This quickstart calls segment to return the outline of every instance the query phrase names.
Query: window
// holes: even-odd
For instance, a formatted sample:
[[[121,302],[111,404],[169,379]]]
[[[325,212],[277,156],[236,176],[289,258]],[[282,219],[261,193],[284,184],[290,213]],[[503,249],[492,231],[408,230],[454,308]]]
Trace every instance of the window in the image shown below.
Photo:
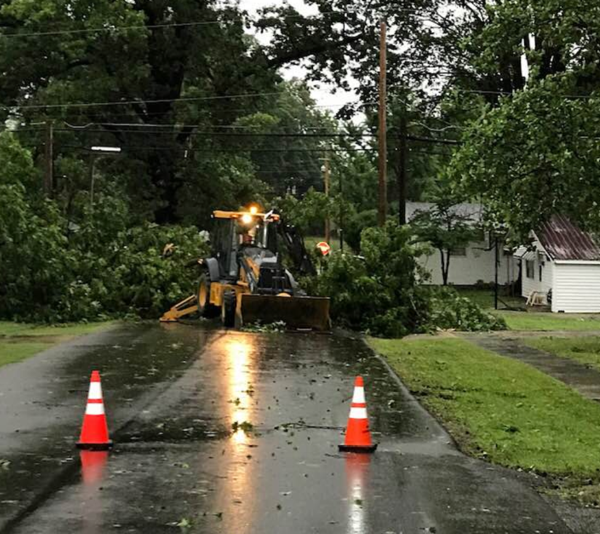
[[[539,281],[542,281],[543,277],[543,266],[541,263],[539,266]]]
[[[458,247],[451,250],[450,251],[450,255],[453,256],[462,257],[466,257],[467,253],[466,251],[466,247]]]
[[[527,260],[525,261],[526,271],[526,277],[532,279],[534,279],[534,261],[532,260]]]

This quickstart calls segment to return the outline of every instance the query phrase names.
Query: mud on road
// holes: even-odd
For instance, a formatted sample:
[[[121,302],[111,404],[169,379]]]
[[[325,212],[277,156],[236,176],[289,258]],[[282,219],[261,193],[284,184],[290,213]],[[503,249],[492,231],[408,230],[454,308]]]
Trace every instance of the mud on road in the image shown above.
[[[0,370],[0,472],[0,534],[139,532],[152,533],[371,533],[564,533],[571,532],[523,476],[458,454],[446,432],[420,407],[361,340],[346,335],[252,334],[203,328],[197,325],[131,325],[86,337],[52,349],[32,359]],[[107,415],[116,447],[109,453],[78,452],[74,448],[85,405],[89,374],[94,368],[101,370]],[[338,453],[349,410],[354,376],[364,375],[371,426],[380,448],[371,456]]]

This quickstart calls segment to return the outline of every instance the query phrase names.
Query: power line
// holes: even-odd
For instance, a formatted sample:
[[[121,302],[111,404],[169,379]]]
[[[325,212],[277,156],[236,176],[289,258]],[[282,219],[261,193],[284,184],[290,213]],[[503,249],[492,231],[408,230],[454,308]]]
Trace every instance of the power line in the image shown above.
[[[254,97],[271,96],[280,95],[280,92],[265,92],[263,93],[252,93],[232,95],[215,96],[205,97],[182,97],[170,99],[138,100],[103,102],[79,103],[53,104],[15,105],[1,105],[6,109],[47,109],[77,107],[77,108],[94,107],[98,107],[149,104],[160,103],[179,102],[210,101],[232,99],[237,99]]]
[[[215,137],[244,138],[253,137],[276,138],[288,138],[293,139],[312,138],[316,139],[325,138],[345,138],[354,139],[367,137],[368,138],[378,138],[377,134],[362,133],[364,134],[336,133],[315,134],[309,133],[251,133],[229,132],[191,132],[188,137]],[[85,128],[55,128],[54,132],[83,133],[101,133],[114,135],[117,133],[129,133],[149,135],[176,135],[181,132],[149,131],[127,130],[122,129],[115,132],[105,129],[91,129]],[[454,139],[429,137],[410,135],[406,135],[406,139],[412,141],[450,145],[460,145],[462,142]],[[400,136],[387,135],[389,139],[399,140]],[[35,128],[31,131],[42,131],[42,128]],[[366,151],[377,150],[375,149],[363,149]],[[193,150],[182,147],[181,150]],[[24,129],[15,131],[28,131]],[[246,149],[254,151],[251,147]],[[281,151],[286,151],[286,149],[281,149]],[[340,150],[347,150],[343,148]]]
[[[19,33],[0,33],[0,37],[14,38],[47,36],[75,34],[114,32],[139,29],[143,30],[150,29],[158,29],[176,27],[189,27],[211,25],[219,25],[225,22],[222,20],[214,20],[210,21],[203,21],[179,23],[169,23],[148,25],[116,26],[100,28],[92,28],[65,30],[54,30],[41,32]],[[282,17],[288,19],[299,18],[299,16]]]
[[[327,148],[303,149],[261,149],[245,148],[223,149],[201,149],[180,147],[136,145],[125,145],[120,147],[124,150],[130,149],[133,150],[147,150],[168,151],[210,153],[238,153],[242,152],[263,153],[307,153],[318,152],[318,153],[329,152]],[[343,152],[376,152],[376,149],[356,148],[345,148],[339,150]],[[62,147],[71,148],[87,151],[91,150],[87,147],[76,145],[70,145],[66,144]]]
[[[278,133],[228,132],[212,132],[200,131],[187,134],[191,137],[223,137],[244,138],[253,137],[276,138],[349,138],[377,137],[377,134],[323,133],[292,133],[284,132]],[[175,131],[155,130],[156,131],[123,129],[119,129],[118,133],[131,133],[143,135],[176,135],[180,133]],[[89,133],[116,133],[106,129],[91,129],[55,128],[54,132]],[[191,128],[195,126],[181,126],[181,128]],[[36,129],[40,131],[43,129]]]
[[[200,21],[177,23],[168,23],[147,25],[117,26],[60,30],[52,30],[40,32],[18,33],[0,33],[0,37],[13,38],[46,36],[75,34],[115,32],[128,30],[143,29],[158,29],[176,27],[192,27],[197,26],[220,25],[227,21],[221,20],[210,20],[208,21]],[[284,20],[310,20],[311,16],[299,15],[276,16],[263,19],[263,21]],[[408,8],[397,9],[397,12],[417,13],[422,10]],[[317,15],[336,14],[341,14],[339,11],[332,10],[328,11],[320,11]],[[421,16],[426,21],[427,19]]]
[[[526,93],[530,89],[525,89],[514,91],[481,90],[469,89],[465,89],[455,88],[459,92],[478,94],[484,94],[506,96],[517,95]],[[561,98],[570,99],[587,99],[598,98],[600,95],[573,95],[568,94],[564,95],[555,95]]]
[[[262,92],[258,93],[250,93],[231,95],[226,95],[203,97],[181,97],[169,99],[133,100],[98,102],[93,102],[54,104],[10,105],[4,104],[0,106],[5,109],[44,109],[67,108],[107,107],[112,106],[151,104],[159,103],[209,101],[228,100],[269,96],[281,96],[282,92]],[[351,104],[309,106],[313,108],[318,107],[342,107],[346,105],[356,105],[359,107],[367,107],[374,104]],[[238,111],[245,111],[243,108]],[[227,112],[232,110],[223,110]]]

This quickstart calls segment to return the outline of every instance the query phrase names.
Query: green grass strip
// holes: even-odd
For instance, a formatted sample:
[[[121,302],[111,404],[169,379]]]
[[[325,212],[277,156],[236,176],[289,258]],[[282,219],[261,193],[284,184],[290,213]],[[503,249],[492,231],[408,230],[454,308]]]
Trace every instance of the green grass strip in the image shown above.
[[[523,342],[531,347],[546,351],[560,357],[571,359],[596,369],[600,371],[600,337],[593,336],[593,337],[566,338],[554,337],[546,337],[534,339],[524,339]]]
[[[0,368],[4,365],[18,362],[30,357],[59,343],[67,341],[78,336],[98,331],[115,324],[114,322],[91,323],[72,324],[52,326],[6,322],[0,322]]]
[[[73,336],[86,334],[96,331],[100,328],[107,327],[115,323],[113,322],[79,323],[75,324],[55,325],[42,325],[10,322],[4,321],[0,321],[0,336],[17,336],[21,337],[50,336]]]
[[[523,363],[496,355],[461,339],[384,340],[370,339],[372,346],[387,359],[410,389],[427,408],[440,418],[464,451],[478,457],[483,457],[501,465],[556,475],[599,478],[600,460],[600,405],[584,398],[567,386]]]
[[[495,313],[504,317],[510,330],[523,331],[592,331],[596,330],[600,331],[600,316],[596,315],[572,315],[545,313],[500,311]]]
[[[0,367],[4,365],[21,361],[51,347],[52,343],[22,343],[0,342]]]

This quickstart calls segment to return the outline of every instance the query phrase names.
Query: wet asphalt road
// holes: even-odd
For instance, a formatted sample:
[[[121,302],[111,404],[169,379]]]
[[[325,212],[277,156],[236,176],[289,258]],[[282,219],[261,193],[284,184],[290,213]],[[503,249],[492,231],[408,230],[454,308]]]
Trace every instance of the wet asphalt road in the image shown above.
[[[188,532],[242,534],[325,533],[369,534],[564,533],[571,532],[530,486],[526,477],[459,455],[445,432],[400,386],[382,363],[359,340],[343,335],[264,335],[203,329],[196,325],[138,325],[87,336],[22,363],[0,368],[0,466],[0,534],[140,532],[151,533]],[[74,448],[86,400],[89,374],[95,367],[101,371],[107,412],[116,448],[110,453],[78,453]],[[347,419],[354,375],[364,375],[371,426],[380,445],[374,456],[339,454],[337,449]]]

